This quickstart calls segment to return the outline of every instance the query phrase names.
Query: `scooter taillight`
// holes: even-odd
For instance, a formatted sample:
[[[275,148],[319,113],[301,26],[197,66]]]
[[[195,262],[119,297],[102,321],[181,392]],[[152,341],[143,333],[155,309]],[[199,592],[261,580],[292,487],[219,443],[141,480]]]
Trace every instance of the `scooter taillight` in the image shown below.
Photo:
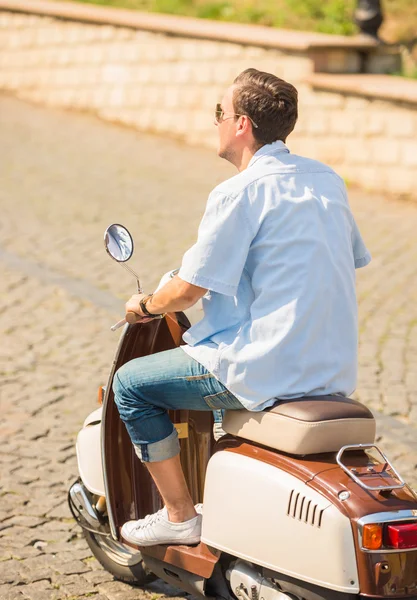
[[[417,523],[400,524],[388,525],[386,531],[386,535],[385,546],[398,549],[404,549],[417,548]]]

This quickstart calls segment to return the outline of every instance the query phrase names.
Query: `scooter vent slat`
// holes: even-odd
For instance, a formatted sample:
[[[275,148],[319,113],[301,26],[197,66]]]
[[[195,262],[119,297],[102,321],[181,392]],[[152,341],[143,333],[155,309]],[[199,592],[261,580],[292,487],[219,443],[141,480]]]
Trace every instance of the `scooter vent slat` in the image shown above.
[[[312,526],[321,527],[323,510],[320,510],[316,504],[313,504],[312,500],[304,496],[294,490],[292,490],[289,497],[287,512],[287,516],[289,516]]]

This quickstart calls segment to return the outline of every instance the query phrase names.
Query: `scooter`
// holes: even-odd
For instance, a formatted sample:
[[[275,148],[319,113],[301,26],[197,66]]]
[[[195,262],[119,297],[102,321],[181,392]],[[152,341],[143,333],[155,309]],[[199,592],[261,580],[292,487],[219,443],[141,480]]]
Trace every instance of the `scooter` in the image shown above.
[[[226,411],[223,423],[225,434],[216,443],[213,436],[213,416],[211,412],[176,410],[169,413],[180,437],[182,465],[194,503],[202,503],[202,542],[194,546],[169,545],[141,548],[123,541],[120,531],[124,522],[154,513],[161,508],[161,499],[146,469],[137,458],[114,402],[111,382],[117,369],[131,359],[179,346],[189,322],[183,313],[170,314],[147,323],[137,323],[132,312],[112,328],[124,326],[107,385],[99,388],[99,408],[87,417],[77,439],[79,477],[68,492],[69,505],[95,557],[117,579],[140,586],[157,577],[198,598],[220,598],[227,600],[350,600],[363,597],[417,600],[417,494],[405,482],[375,443],[375,421],[371,412],[357,401],[341,396],[312,397],[278,402],[272,408],[262,412]],[[133,254],[133,242],[129,231],[115,223],[104,232],[107,252],[134,275],[141,291],[138,276],[125,264]]]

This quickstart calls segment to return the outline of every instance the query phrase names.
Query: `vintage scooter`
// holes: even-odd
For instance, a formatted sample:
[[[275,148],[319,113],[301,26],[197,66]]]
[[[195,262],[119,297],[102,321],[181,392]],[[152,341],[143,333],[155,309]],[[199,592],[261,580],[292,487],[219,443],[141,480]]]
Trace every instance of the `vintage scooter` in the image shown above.
[[[214,443],[212,413],[180,410],[169,412],[180,438],[182,464],[194,502],[203,504],[202,543],[192,547],[178,545],[138,548],[121,539],[120,530],[125,521],[141,518],[162,508],[160,497],[146,469],[137,458],[114,403],[112,382],[115,371],[126,362],[134,358],[177,347],[189,323],[181,312],[145,324],[135,323],[135,314],[128,314],[107,384],[99,390],[100,407],[87,417],[77,439],[79,478],[69,489],[69,505],[94,555],[102,565],[118,579],[141,586],[155,576],[197,597],[250,600],[346,600],[363,597],[417,599],[417,495],[403,480],[385,456],[375,445],[375,420],[367,408],[354,400],[339,396],[313,397],[280,402],[264,412],[227,411],[222,425],[227,434]],[[105,242],[108,253],[123,265],[133,253],[133,241],[128,231],[120,225],[112,225],[105,232]]]

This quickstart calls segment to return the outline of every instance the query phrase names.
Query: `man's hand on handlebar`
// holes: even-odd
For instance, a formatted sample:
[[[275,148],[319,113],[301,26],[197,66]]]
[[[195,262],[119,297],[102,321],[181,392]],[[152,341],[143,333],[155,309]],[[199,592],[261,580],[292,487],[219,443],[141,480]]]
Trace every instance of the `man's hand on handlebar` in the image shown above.
[[[126,314],[126,321],[131,324],[136,323],[145,323],[153,320],[152,317],[145,316],[142,311],[140,305],[140,301],[148,295],[144,294],[134,294],[128,301],[125,306]]]

